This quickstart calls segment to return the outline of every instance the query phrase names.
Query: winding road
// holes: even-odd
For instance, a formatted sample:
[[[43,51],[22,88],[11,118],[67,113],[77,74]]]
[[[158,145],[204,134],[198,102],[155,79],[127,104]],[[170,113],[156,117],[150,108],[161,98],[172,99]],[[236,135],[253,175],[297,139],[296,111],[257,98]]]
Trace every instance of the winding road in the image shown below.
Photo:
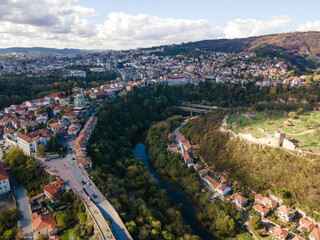
[[[26,194],[26,190],[24,188],[22,184],[17,181],[8,169],[2,158],[3,154],[2,149],[0,149],[0,159],[1,163],[6,169],[10,177],[10,184],[11,188],[13,191],[17,202],[17,206],[19,211],[19,217],[18,226],[22,228],[24,237],[25,240],[33,240],[32,221],[31,216],[31,212],[30,207],[28,202],[28,198]]]

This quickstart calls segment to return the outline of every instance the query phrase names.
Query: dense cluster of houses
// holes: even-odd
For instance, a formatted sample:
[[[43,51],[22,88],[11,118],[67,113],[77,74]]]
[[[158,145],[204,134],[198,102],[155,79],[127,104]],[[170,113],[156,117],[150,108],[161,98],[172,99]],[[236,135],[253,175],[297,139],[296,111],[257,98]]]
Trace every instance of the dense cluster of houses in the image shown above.
[[[288,75],[288,65],[283,61],[273,58],[267,58],[263,60],[251,61],[258,56],[253,52],[227,53],[221,52],[201,51],[198,57],[187,57],[180,54],[173,56],[159,56],[152,51],[139,49],[127,51],[112,51],[92,53],[86,53],[67,55],[46,54],[38,53],[15,53],[4,55],[0,63],[0,75],[18,75],[25,74],[30,77],[40,77],[60,74],[65,77],[87,77],[87,72],[100,73],[112,70],[121,75],[118,79],[126,82],[131,81],[152,80],[156,82],[166,81],[168,85],[176,85],[185,84],[189,82],[196,84],[207,79],[223,84],[228,82],[236,84],[240,83],[245,84],[250,81],[255,82],[259,86],[275,86],[279,84],[285,84],[293,86],[299,86],[305,82],[305,76],[301,76],[297,77]],[[77,70],[71,70],[69,69],[84,65],[89,67],[87,71]],[[100,96],[105,93],[98,89],[92,93],[91,97]],[[132,87],[133,83],[128,85],[128,91]],[[259,81],[255,81],[258,77]]]
[[[74,149],[76,152],[76,157],[78,161],[79,165],[85,169],[91,169],[92,167],[92,163],[91,159],[87,155],[87,149],[86,147],[91,136],[93,132],[94,128],[97,123],[97,117],[91,116],[93,117],[90,117],[86,124],[79,134],[74,144]]]

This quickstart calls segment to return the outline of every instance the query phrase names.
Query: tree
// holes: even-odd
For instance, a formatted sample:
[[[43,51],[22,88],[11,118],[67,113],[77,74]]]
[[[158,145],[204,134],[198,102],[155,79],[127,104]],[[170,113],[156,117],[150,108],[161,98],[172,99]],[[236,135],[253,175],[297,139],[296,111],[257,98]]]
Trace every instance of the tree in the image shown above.
[[[293,119],[297,118],[297,114],[295,112],[291,112],[287,115],[292,119]]]
[[[37,239],[38,240],[49,240],[49,238],[44,234],[40,234]]]
[[[31,126],[27,126],[26,128],[27,132],[28,133],[32,132],[32,130]]]
[[[77,225],[73,228],[72,232],[73,236],[78,238],[78,237],[82,236],[81,229],[79,225]]]
[[[131,220],[132,221],[128,222],[125,224],[129,232],[132,233],[136,231],[136,223],[135,222]]]
[[[86,223],[86,219],[87,219],[86,213],[81,212],[81,213],[78,214],[78,216],[80,224],[85,224]]]
[[[251,227],[257,230],[258,228],[259,230],[262,226],[262,222],[260,217],[258,216],[253,216],[250,221],[250,227]]]
[[[303,108],[299,108],[297,112],[299,115],[303,113],[304,111],[304,109]]]
[[[39,144],[37,147],[37,151],[40,157],[44,157],[45,155],[46,148],[45,147],[43,144]]]

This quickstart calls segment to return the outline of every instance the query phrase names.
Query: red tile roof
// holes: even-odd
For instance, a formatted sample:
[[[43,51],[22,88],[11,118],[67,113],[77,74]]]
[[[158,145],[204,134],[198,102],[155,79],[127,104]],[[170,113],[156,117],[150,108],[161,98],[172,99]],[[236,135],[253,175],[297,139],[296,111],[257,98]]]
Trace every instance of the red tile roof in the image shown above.
[[[33,142],[32,138],[31,138],[24,134],[20,134],[19,136],[18,134],[18,138],[19,138],[25,141],[26,142],[31,143],[29,142]]]
[[[84,157],[86,158],[82,158],[78,160],[79,164],[83,165],[83,166],[87,165],[91,165],[92,163],[91,158],[89,157]]]
[[[312,237],[316,240],[320,240],[320,229],[318,228],[314,228],[310,234],[309,233],[309,238],[311,236]]]
[[[47,192],[52,196],[56,194],[61,192],[62,186],[64,183],[65,182],[61,179],[59,179],[43,187],[43,189]]]
[[[277,227],[275,227],[274,232],[274,234],[278,237],[282,239],[286,239],[288,237],[289,233],[289,232],[281,228]]]
[[[255,208],[256,210],[257,211],[264,214],[265,215],[269,213],[270,209],[267,207],[265,207],[259,204],[257,204]]]
[[[7,179],[9,179],[9,176],[3,167],[1,163],[0,166],[0,181]]]
[[[42,229],[49,228],[50,228],[53,230],[57,230],[56,222],[54,218],[51,214],[44,214],[38,215],[37,213],[33,213],[32,216],[33,230],[34,232],[39,231]]]

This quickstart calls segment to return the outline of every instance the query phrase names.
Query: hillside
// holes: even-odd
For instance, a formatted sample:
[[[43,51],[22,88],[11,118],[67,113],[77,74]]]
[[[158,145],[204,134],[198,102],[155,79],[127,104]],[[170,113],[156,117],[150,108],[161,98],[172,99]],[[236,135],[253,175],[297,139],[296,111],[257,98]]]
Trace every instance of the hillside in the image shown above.
[[[263,147],[235,139],[231,139],[228,134],[219,131],[219,124],[223,117],[223,113],[213,113],[197,119],[187,125],[182,130],[183,134],[187,136],[191,141],[200,145],[200,154],[205,161],[211,166],[215,167],[219,171],[224,171],[228,173],[229,179],[236,180],[244,191],[250,189],[260,193],[267,193],[268,190],[279,196],[284,200],[284,204],[292,207],[296,206],[304,210],[309,215],[320,222],[320,203],[319,199],[320,187],[320,178],[318,177],[320,172],[320,164],[319,157],[314,157],[312,160],[305,157],[300,157],[289,153],[279,148]]]
[[[227,52],[256,51],[259,56],[266,56],[266,55],[285,58],[295,65],[301,70],[304,71],[308,68],[316,68],[320,66],[320,32],[311,31],[309,32],[297,32],[276,34],[254,37],[235,39],[206,40],[194,42],[162,46],[164,48],[164,52],[159,54],[169,55],[184,54],[195,54],[201,50],[205,50]],[[151,49],[155,49],[159,47],[148,48]]]

